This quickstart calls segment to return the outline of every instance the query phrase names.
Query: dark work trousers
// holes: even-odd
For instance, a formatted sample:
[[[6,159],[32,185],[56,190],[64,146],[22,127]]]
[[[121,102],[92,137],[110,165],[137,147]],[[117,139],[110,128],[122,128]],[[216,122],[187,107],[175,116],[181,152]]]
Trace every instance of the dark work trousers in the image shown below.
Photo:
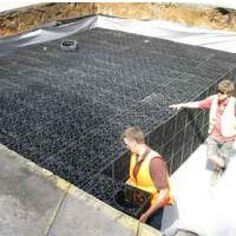
[[[155,214],[154,212],[154,215],[149,218],[146,223],[151,226],[159,230],[161,229],[162,218],[163,216],[164,208],[160,208]]]

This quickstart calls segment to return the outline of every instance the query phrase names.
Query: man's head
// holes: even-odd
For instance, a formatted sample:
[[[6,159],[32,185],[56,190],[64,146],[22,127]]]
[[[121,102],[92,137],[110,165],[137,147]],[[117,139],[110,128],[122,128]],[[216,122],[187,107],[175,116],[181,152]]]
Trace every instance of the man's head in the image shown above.
[[[234,87],[234,83],[232,81],[228,80],[222,80],[218,85],[218,99],[221,100],[219,101],[224,100],[229,97],[233,95],[234,93],[235,88]]]
[[[132,126],[134,127],[130,127],[126,129],[125,129],[122,135],[122,138],[128,149],[132,152],[136,153],[137,151],[137,147],[145,143],[144,134],[141,129],[141,128],[137,126]]]

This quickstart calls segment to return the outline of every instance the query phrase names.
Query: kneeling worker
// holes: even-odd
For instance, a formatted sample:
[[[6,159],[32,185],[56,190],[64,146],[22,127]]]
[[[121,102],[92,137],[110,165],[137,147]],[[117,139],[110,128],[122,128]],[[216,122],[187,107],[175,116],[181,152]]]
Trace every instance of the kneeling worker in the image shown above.
[[[168,204],[172,204],[173,202],[171,195],[168,172],[167,169],[166,164],[161,155],[157,152],[153,150],[145,144],[143,131],[138,127],[131,127],[126,129],[123,133],[122,138],[127,147],[132,153],[130,163],[130,176],[127,182],[127,184],[148,192],[152,194],[151,204],[147,211],[141,215],[139,221],[144,223],[145,222],[158,229],[160,229],[161,225],[160,212],[162,216],[163,207]]]

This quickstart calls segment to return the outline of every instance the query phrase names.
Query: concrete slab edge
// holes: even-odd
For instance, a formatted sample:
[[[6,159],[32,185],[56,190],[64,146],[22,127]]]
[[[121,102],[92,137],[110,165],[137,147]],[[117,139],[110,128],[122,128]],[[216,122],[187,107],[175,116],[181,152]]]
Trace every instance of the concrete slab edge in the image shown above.
[[[131,231],[132,231],[134,235],[139,236],[158,236],[162,234],[159,231],[145,224],[139,222],[135,219],[112,207],[98,199],[75,186],[63,179],[58,176],[54,175],[51,171],[45,169],[39,166],[33,162],[25,158],[12,150],[8,149],[7,147],[0,143],[0,151],[9,152],[13,156],[18,159],[18,161],[26,166],[26,168],[33,172],[46,178],[50,182],[54,184],[58,188],[59,188],[65,192],[65,194],[61,201],[60,201],[48,223],[48,228],[44,231],[46,236],[48,232],[56,218],[61,206],[68,195],[72,195],[79,198],[84,201],[93,208],[100,211],[104,214],[109,217],[114,221]]]

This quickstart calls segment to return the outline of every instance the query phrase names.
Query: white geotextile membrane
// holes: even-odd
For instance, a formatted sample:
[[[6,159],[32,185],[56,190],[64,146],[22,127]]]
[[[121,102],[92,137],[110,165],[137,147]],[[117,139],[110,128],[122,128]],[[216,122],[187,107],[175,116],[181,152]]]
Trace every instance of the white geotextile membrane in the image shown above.
[[[173,207],[167,207],[164,214],[162,228],[166,233],[167,236],[172,236],[173,234],[178,228],[192,231],[202,236],[236,236],[236,231],[235,218],[236,206],[235,202],[236,196],[236,150],[232,154],[230,164],[220,180],[213,186],[210,185],[211,177],[212,172],[206,169],[206,145],[204,144],[198,148],[176,172],[171,177],[173,187],[176,201],[177,204]]]
[[[100,16],[95,16],[89,17],[65,24],[60,24],[53,26],[44,27],[40,29],[29,32],[9,40],[4,40],[4,43],[10,43],[14,47],[20,47],[38,43],[59,39],[68,36],[77,32],[85,31],[97,27],[106,29],[115,30],[131,33],[160,38],[190,45],[200,46],[233,53],[236,53],[236,32],[231,32],[194,27],[190,27],[176,23],[157,20],[144,21],[138,20],[130,20],[114,18],[98,15]],[[0,41],[0,47],[3,42]]]
[[[156,37],[177,42],[186,44],[200,46],[220,50],[229,52],[236,53],[236,32],[231,32],[194,27],[190,27],[176,23],[164,21],[156,20],[147,21],[133,20],[129,20],[113,18],[99,16],[98,18],[97,27],[121,31],[143,35],[147,36]]]

